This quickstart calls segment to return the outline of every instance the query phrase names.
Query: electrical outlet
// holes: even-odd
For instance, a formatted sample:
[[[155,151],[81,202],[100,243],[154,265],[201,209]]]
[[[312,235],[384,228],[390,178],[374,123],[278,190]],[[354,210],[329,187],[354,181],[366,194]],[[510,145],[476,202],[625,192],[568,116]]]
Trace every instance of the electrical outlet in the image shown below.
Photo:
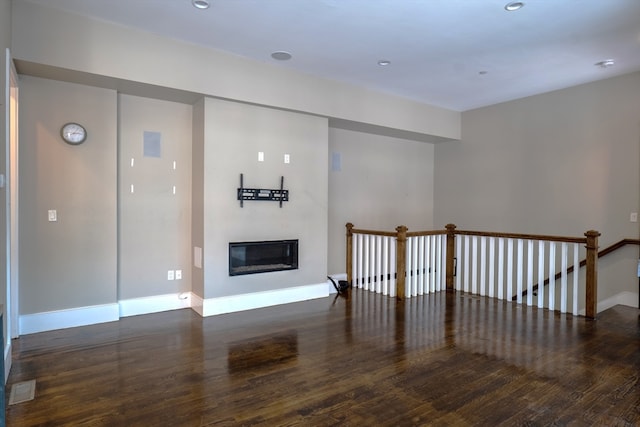
[[[289,164],[290,162],[290,155],[288,154],[284,154],[284,162],[285,164]]]
[[[630,215],[630,222],[634,222],[634,223],[638,221],[638,213],[636,212],[632,212]]]
[[[175,279],[175,271],[173,270],[168,270],[167,276],[167,280],[171,280],[170,281]]]
[[[57,220],[57,211],[55,210],[48,210],[48,221],[51,222],[56,222]]]
[[[182,270],[176,270],[175,273],[175,280],[181,280],[182,278]]]

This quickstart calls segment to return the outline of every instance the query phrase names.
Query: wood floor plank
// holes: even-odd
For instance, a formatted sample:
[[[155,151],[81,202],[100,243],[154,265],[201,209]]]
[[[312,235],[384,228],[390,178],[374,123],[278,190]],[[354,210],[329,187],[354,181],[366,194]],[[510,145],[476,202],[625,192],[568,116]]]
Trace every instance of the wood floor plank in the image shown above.
[[[355,289],[348,298],[328,298],[246,312],[203,318],[188,309],[120,319],[116,322],[24,336],[13,342],[14,360],[8,385],[36,378],[36,399],[7,407],[8,426],[114,426],[328,426],[611,425],[640,425],[640,310],[619,305],[602,313],[596,322],[501,301],[459,294],[441,293],[400,301]]]

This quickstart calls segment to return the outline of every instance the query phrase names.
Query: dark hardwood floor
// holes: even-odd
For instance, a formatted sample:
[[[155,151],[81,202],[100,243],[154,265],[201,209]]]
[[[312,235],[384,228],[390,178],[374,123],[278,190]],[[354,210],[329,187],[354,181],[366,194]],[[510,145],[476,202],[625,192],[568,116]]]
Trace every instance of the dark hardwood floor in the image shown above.
[[[117,322],[23,336],[13,343],[14,361],[6,392],[16,382],[37,379],[35,400],[7,406],[7,426],[61,425],[84,426],[224,426],[228,425],[303,426],[526,425],[627,426],[640,425],[640,310],[619,305],[601,314],[596,322],[483,298],[443,293],[415,298],[398,304],[392,299],[355,289],[350,298],[328,298],[203,319],[189,309],[127,318]]]

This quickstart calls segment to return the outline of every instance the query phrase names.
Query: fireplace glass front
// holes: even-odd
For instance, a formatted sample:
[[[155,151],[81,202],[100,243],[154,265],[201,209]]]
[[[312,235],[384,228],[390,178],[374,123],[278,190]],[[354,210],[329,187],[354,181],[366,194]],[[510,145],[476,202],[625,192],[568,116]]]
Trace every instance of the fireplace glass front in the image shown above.
[[[298,267],[298,240],[279,240],[277,241],[239,242],[233,242],[229,243],[229,275],[231,276],[297,269]]]

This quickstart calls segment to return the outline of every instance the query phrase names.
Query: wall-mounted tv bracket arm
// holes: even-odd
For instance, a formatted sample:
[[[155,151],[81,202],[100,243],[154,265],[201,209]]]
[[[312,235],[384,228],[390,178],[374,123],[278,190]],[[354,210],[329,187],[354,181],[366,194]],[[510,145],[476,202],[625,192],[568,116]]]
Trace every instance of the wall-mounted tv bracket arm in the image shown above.
[[[283,188],[284,186],[284,177],[281,175],[280,184],[280,189],[266,189],[244,188],[243,175],[241,172],[240,177],[240,186],[237,190],[237,198],[240,202],[240,207],[243,207],[243,203],[245,200],[266,201],[278,201],[281,209],[282,207],[282,201],[289,201],[289,192]]]

